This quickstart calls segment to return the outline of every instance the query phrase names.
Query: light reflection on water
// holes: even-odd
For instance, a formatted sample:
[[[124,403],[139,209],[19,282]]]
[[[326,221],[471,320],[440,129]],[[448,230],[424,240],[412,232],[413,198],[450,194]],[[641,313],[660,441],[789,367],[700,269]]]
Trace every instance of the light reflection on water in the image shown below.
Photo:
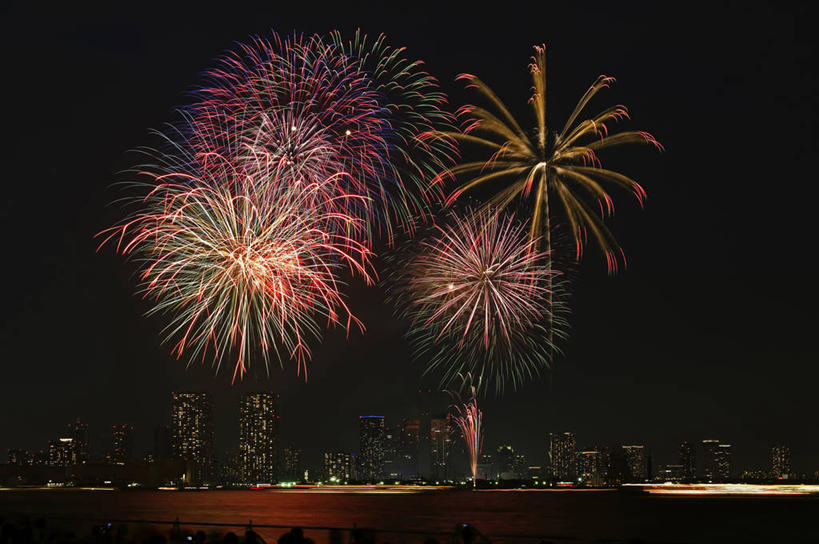
[[[591,540],[640,538],[647,541],[708,542],[744,540],[749,542],[803,540],[816,529],[812,521],[819,505],[819,496],[744,497],[724,498],[660,496],[619,491],[483,491],[382,488],[363,486],[359,488],[289,489],[266,489],[250,491],[119,491],[95,492],[72,489],[46,490],[21,490],[0,493],[0,517],[26,513],[33,516],[81,518],[86,521],[74,523],[78,534],[85,535],[93,522],[108,519],[151,520],[222,523],[316,527],[365,527],[379,531],[377,542],[406,543],[424,542],[423,535],[389,533],[393,531],[416,531],[434,533],[451,533],[463,523],[471,523],[487,535],[520,535],[555,540],[568,539]],[[286,531],[281,529],[259,529],[259,533],[270,543]],[[319,544],[329,541],[327,531],[304,531]],[[492,539],[498,542],[525,542],[507,537]],[[222,529],[241,533],[242,527]]]

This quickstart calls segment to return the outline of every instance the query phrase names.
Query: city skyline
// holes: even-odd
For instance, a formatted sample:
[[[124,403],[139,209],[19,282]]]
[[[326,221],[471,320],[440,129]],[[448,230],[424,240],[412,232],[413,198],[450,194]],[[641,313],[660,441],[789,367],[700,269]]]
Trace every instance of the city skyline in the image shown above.
[[[153,445],[137,452],[133,447],[134,426],[129,424],[112,425],[105,445],[89,444],[88,425],[78,418],[66,425],[65,436],[48,440],[46,447],[40,450],[22,447],[8,448],[7,464],[42,464],[65,467],[87,463],[124,464],[150,462],[179,458],[187,462],[185,477],[188,483],[211,483],[222,477],[226,464],[235,469],[235,481],[248,484],[278,481],[299,481],[307,468],[313,480],[327,473],[329,463],[335,476],[344,470],[358,480],[415,479],[448,480],[465,474],[466,456],[459,430],[453,426],[446,414],[431,415],[429,408],[394,422],[381,415],[358,416],[357,448],[342,450],[323,447],[316,458],[303,459],[302,449],[292,441],[283,442],[279,430],[280,421],[278,395],[268,391],[245,392],[239,401],[238,440],[223,449],[216,448],[213,418],[216,408],[209,393],[187,391],[170,393],[172,408],[166,421],[153,427]],[[819,478],[819,466],[798,467],[792,464],[790,444],[774,441],[765,452],[765,463],[739,465],[733,460],[734,446],[714,438],[687,440],[677,444],[678,454],[664,459],[654,456],[653,445],[621,442],[604,443],[583,437],[579,440],[573,431],[548,432],[539,454],[532,455],[515,448],[502,437],[497,439],[500,446],[482,450],[478,473],[483,479],[500,478],[546,471],[558,481],[574,481],[593,486],[603,481],[601,467],[617,470],[622,481],[646,481],[664,476],[673,481],[699,478],[716,483],[742,479],[770,479]],[[616,462],[612,452],[619,452]],[[506,451],[511,457],[503,461]]]

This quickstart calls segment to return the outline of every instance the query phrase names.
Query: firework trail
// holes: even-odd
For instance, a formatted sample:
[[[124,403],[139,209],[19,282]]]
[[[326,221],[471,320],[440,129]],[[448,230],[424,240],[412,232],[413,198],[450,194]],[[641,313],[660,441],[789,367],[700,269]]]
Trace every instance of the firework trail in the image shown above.
[[[477,394],[479,387],[470,384],[470,399],[462,402],[459,395],[455,395],[459,402],[452,406],[452,419],[463,437],[470,461],[470,467],[472,475],[473,490],[476,486],[477,467],[483,444],[483,436],[482,413],[477,404]],[[471,380],[471,375],[467,375]]]
[[[544,253],[537,250],[537,239],[530,239],[524,226],[517,223],[513,216],[497,215],[489,210],[467,211],[463,217],[451,212],[447,224],[436,226],[433,234],[414,246],[407,257],[400,258],[392,277],[398,314],[410,321],[409,337],[417,359],[427,361],[427,372],[441,373],[441,386],[446,389],[461,375],[468,372],[478,377],[480,383],[501,393],[508,381],[515,388],[547,367],[552,349],[544,323],[553,314],[548,302],[547,280],[558,273],[544,265]],[[552,322],[563,325],[562,320],[552,318]],[[555,333],[562,337],[562,330]]]

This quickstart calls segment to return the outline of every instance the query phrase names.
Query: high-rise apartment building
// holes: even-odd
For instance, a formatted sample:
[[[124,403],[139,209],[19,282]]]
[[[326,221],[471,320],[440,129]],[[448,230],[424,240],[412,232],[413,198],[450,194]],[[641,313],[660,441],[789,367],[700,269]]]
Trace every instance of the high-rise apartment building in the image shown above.
[[[639,482],[646,482],[649,478],[649,465],[647,448],[643,445],[623,445],[621,448],[623,452],[628,472],[628,481],[636,483]]]
[[[597,487],[603,486],[606,482],[606,476],[607,468],[606,457],[603,451],[596,449],[589,449],[578,452],[577,457],[577,475],[579,483],[586,486]]]
[[[575,434],[568,432],[561,433],[549,433],[549,458],[552,476],[558,480],[563,481],[573,481],[576,474],[575,458],[576,452],[576,443]]]
[[[171,441],[174,457],[185,460],[187,465],[184,483],[188,485],[200,485],[209,484],[213,478],[214,454],[213,403],[209,394],[202,392],[186,392],[182,393],[174,392],[172,396],[171,431]]]
[[[776,445],[771,448],[771,464],[770,477],[774,479],[787,479],[791,477],[791,455],[790,448],[785,445]]]
[[[418,458],[421,445],[420,435],[421,431],[421,421],[417,418],[404,418],[402,420],[397,441],[397,448],[395,466],[394,471],[398,473],[403,479],[413,479],[420,478],[421,475]]]
[[[271,392],[257,392],[242,395],[240,402],[240,418],[239,451],[242,479],[246,483],[273,483],[278,477],[277,471],[278,451],[278,430],[277,395]]]
[[[116,464],[126,464],[133,460],[133,425],[121,424],[112,426],[112,447],[109,458],[111,463]]]
[[[302,462],[302,452],[299,448],[291,447],[282,448],[279,458],[279,479],[283,481],[294,482],[301,482],[304,478],[304,468]]]
[[[683,441],[680,446],[679,465],[683,466],[683,474],[682,478],[686,480],[694,480],[697,475],[697,468],[695,446],[693,442]]]
[[[511,445],[500,445],[497,449],[493,458],[494,462],[493,475],[494,478],[502,479],[513,479],[517,478],[515,471],[515,459],[516,455]]]
[[[352,466],[352,457],[349,453],[337,452],[325,452],[323,456],[324,478],[328,481],[343,483],[353,479]]]
[[[430,443],[431,473],[430,477],[434,480],[444,480],[451,476],[448,471],[451,446],[450,426],[448,417],[430,418]]]
[[[702,466],[701,475],[704,480],[714,482],[728,481],[731,475],[732,451],[732,446],[727,444],[721,444],[718,440],[712,439],[702,440]]]
[[[360,480],[369,481],[379,480],[383,477],[384,465],[384,455],[385,421],[383,416],[359,416],[359,462],[360,468],[358,476]]]
[[[732,470],[732,460],[733,454],[732,446],[728,444],[719,444],[717,452],[717,472],[719,480],[724,482],[731,480]]]
[[[87,424],[81,422],[81,421],[78,417],[74,423],[68,424],[69,434],[73,441],[75,452],[76,464],[84,464],[88,462],[89,458],[89,447],[88,428]]]

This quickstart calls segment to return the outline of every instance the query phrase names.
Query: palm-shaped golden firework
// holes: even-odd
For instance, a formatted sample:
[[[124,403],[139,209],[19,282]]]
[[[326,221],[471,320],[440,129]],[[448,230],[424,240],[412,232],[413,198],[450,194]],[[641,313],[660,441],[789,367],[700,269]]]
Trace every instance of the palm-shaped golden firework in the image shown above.
[[[498,212],[517,198],[533,197],[534,201],[530,230],[532,238],[540,237],[547,253],[552,251],[550,199],[555,199],[562,209],[576,245],[576,257],[581,257],[584,242],[590,232],[605,255],[610,273],[616,271],[623,252],[604,222],[604,217],[612,213],[614,204],[603,184],[623,187],[633,192],[642,205],[646,193],[637,182],[621,173],[603,168],[597,157],[597,151],[624,144],[649,143],[662,150],[661,145],[648,132],[634,131],[609,133],[606,124],[628,117],[627,109],[621,105],[610,107],[593,117],[578,121],[579,117],[591,99],[614,81],[612,77],[600,76],[582,97],[560,132],[553,131],[547,126],[546,109],[545,46],[538,46],[530,66],[533,83],[533,94],[530,100],[536,119],[535,131],[531,134],[524,131],[503,103],[487,85],[473,75],[463,74],[458,78],[468,80],[468,87],[475,88],[494,106],[495,112],[476,106],[461,107],[460,114],[467,121],[463,132],[446,134],[464,143],[491,150],[490,159],[461,163],[438,178],[453,177],[464,181],[449,197],[449,203],[476,187],[492,182],[506,182],[487,204]]]

